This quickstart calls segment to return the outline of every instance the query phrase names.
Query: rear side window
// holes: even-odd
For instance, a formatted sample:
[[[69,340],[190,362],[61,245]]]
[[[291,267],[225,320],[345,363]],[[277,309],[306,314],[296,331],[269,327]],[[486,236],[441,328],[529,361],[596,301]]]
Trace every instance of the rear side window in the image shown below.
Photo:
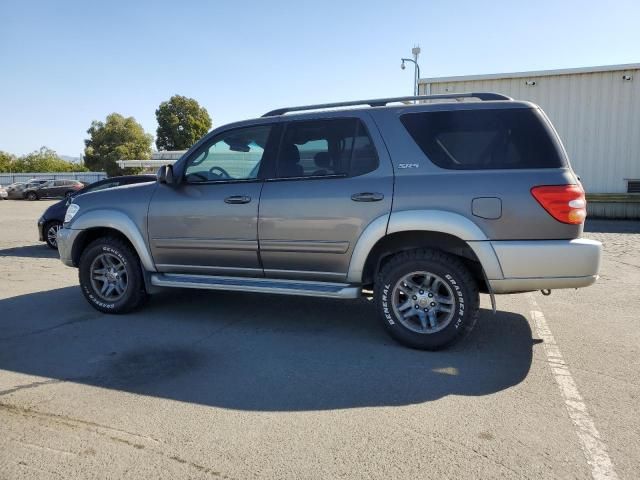
[[[432,162],[442,168],[463,170],[549,168],[565,167],[565,161],[544,120],[537,109],[500,109],[498,110],[467,110],[428,112],[406,114],[401,117],[401,121],[413,139]]]
[[[280,147],[277,164],[277,176],[281,178],[302,177],[344,176],[358,176],[375,170],[378,165],[378,158],[374,147],[365,127],[359,119],[347,118],[292,122],[287,124]]]

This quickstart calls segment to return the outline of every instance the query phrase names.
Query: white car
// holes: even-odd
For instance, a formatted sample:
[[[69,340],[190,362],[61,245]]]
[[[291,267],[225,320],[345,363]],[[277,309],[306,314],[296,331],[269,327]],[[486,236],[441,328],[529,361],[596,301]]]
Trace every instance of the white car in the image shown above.
[[[2,199],[3,200],[8,198],[8,193],[5,188],[0,185],[0,199]]]

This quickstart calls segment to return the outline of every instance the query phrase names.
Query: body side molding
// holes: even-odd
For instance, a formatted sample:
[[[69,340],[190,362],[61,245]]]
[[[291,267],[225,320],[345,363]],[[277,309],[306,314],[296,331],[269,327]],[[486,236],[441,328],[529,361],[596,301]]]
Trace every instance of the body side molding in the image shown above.
[[[81,215],[71,223],[70,230],[87,230],[93,228],[110,228],[119,231],[131,242],[139,257],[144,270],[151,272],[155,272],[156,268],[146,243],[140,231],[133,220],[128,216],[122,212],[110,210],[91,210]]]

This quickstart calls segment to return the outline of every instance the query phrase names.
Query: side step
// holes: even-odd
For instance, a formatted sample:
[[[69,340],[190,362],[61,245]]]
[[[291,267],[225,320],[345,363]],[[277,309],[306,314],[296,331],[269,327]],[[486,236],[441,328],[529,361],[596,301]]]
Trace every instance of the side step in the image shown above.
[[[361,296],[361,288],[349,284],[306,281],[259,278],[251,278],[182,274],[151,274],[151,284],[155,286],[217,290],[251,292],[320,297],[349,299]]]

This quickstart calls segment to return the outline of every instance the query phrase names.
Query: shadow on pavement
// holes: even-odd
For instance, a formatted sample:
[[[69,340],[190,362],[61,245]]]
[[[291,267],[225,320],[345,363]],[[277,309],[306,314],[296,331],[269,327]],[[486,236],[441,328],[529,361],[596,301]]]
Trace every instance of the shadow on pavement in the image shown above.
[[[366,300],[349,301],[236,293],[172,290],[154,297],[144,310],[128,315],[110,316],[97,313],[84,301],[78,287],[69,287],[0,300],[0,369],[44,377],[47,384],[60,380],[231,409],[263,411],[301,411],[403,405],[426,402],[448,395],[487,395],[514,386],[525,378],[532,364],[532,333],[525,317],[514,313],[482,311],[476,328],[469,337],[449,350],[432,353],[403,348],[387,337],[371,303]],[[42,378],[33,383],[1,391],[0,396],[41,385]]]
[[[50,248],[43,242],[42,244],[8,248],[0,250],[0,257],[12,257],[35,258],[59,258],[58,251]]]

